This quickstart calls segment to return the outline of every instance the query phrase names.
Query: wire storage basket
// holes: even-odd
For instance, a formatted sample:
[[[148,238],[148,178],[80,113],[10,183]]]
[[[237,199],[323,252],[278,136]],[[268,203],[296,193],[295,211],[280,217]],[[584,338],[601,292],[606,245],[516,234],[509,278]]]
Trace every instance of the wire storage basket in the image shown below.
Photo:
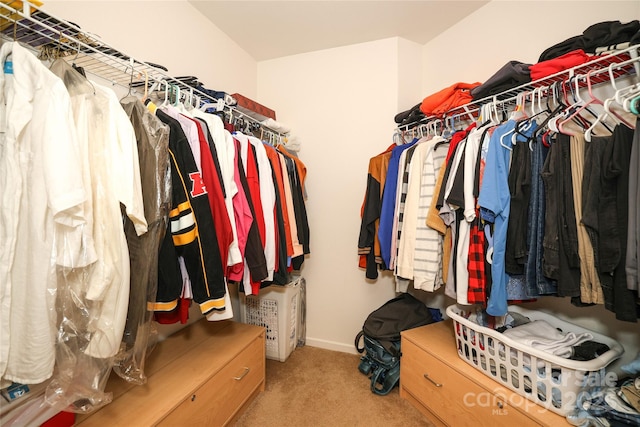
[[[274,285],[261,289],[259,295],[241,296],[241,322],[266,327],[266,358],[284,362],[297,346],[301,280],[299,279],[285,286]]]
[[[497,382],[529,400],[564,417],[575,408],[581,393],[590,393],[608,384],[605,367],[621,356],[624,350],[618,342],[608,337],[562,320],[544,312],[529,310],[511,305],[508,309],[528,317],[531,321],[543,320],[563,332],[590,333],[594,341],[608,345],[609,350],[592,360],[581,361],[564,358],[526,345],[510,338],[495,330],[480,325],[468,319],[465,315],[465,311],[455,304],[446,309],[447,316],[453,320],[455,339],[459,356],[469,364]]]

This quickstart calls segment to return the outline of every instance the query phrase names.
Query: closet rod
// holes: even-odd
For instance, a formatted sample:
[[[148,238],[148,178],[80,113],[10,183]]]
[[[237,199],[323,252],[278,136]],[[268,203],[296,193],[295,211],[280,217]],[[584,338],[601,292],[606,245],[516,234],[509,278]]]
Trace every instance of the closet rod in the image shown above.
[[[16,41],[34,52],[41,60],[52,60],[59,58],[83,68],[86,72],[108,81],[113,85],[118,85],[129,90],[132,80],[138,76],[147,75],[150,81],[163,81],[180,88],[181,92],[193,93],[206,103],[218,103],[217,99],[169,75],[161,69],[149,63],[136,59],[109,45],[94,35],[89,33],[72,23],[45,12],[29,1],[21,1],[15,7],[0,2],[0,37],[6,41]],[[240,115],[280,137],[287,136],[263,126],[260,120],[249,115],[232,106],[224,104],[223,109],[234,115]]]
[[[406,131],[412,127],[438,119],[456,118],[478,112],[482,105],[496,101],[502,105],[515,102],[519,94],[526,92],[531,92],[535,89],[548,88],[554,83],[567,84],[573,78],[579,76],[586,76],[589,72],[592,79],[592,85],[597,85],[610,80],[609,73],[611,69],[615,78],[634,74],[639,75],[640,65],[640,44],[631,46],[607,55],[603,55],[591,61],[531,82],[526,83],[511,89],[454,108],[448,111],[442,116],[427,116],[415,122],[398,126],[399,131]],[[580,89],[586,86],[585,81],[579,84]],[[604,72],[608,75],[601,76]]]

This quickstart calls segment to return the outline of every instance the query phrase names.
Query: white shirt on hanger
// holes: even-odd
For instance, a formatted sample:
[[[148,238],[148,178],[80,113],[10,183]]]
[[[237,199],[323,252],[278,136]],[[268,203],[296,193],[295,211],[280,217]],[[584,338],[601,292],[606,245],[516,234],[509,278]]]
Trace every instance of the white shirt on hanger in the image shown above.
[[[188,141],[195,161],[199,172],[202,172],[201,165],[201,156],[200,143],[197,126],[192,120],[184,116],[176,107],[170,105],[162,106],[162,104],[159,108],[172,118],[178,121],[185,134]]]
[[[443,236],[437,231],[427,225],[427,219],[429,208],[433,198],[438,174],[446,158],[448,143],[443,146],[437,146],[445,140],[440,137],[433,144],[428,153],[422,168],[422,178],[420,190],[418,217],[418,225],[416,235],[416,244],[414,260],[414,288],[432,292],[440,288],[443,283],[442,271],[443,253]]]
[[[460,222],[458,239],[457,240],[458,247],[457,251],[456,278],[457,302],[461,304],[468,304],[468,290],[469,274],[468,265],[471,223],[475,218],[475,199],[473,195],[473,191],[475,176],[475,167],[477,159],[478,151],[482,136],[486,128],[475,128],[469,133],[465,147],[464,160],[459,166],[464,168],[464,179],[463,183],[464,199],[464,216]]]
[[[195,108],[192,112],[194,117],[199,118],[205,121],[214,142],[221,174],[225,191],[225,204],[231,225],[233,236],[233,241],[229,248],[229,253],[227,262],[227,266],[231,266],[242,262],[242,258],[238,244],[238,236],[233,207],[233,197],[237,194],[238,190],[233,178],[234,170],[234,159],[235,147],[231,134],[225,130],[221,119],[216,115],[205,113]]]
[[[426,228],[426,224],[418,224],[418,217],[420,190],[422,183],[422,171],[425,160],[435,142],[423,138],[416,143],[409,165],[409,172],[408,176],[406,198],[404,204],[403,221],[401,235],[398,243],[396,261],[396,274],[401,277],[410,280],[414,279],[414,259],[416,244],[417,230],[418,226]]]
[[[268,274],[267,281],[272,281],[276,265],[275,219],[274,211],[276,199],[272,168],[267,155],[266,150],[261,140],[252,136],[248,136],[249,141],[256,149],[256,154],[259,176],[260,194],[265,224],[265,255]]]
[[[256,157],[259,176],[260,195],[265,225],[265,255],[267,266],[268,276],[265,280],[269,281],[273,280],[273,275],[275,268],[276,251],[275,250],[275,221],[274,217],[275,197],[275,190],[272,175],[272,170],[264,147],[262,141],[254,137],[250,137],[239,132],[235,132],[234,136],[240,143],[240,149],[243,166],[246,170],[248,150],[250,144],[256,148]]]
[[[51,73],[36,57],[17,43],[8,42],[0,47],[0,65],[4,65],[10,54],[13,65],[13,73],[0,72],[0,257],[0,378],[26,384],[40,383],[52,375],[54,364],[57,315],[55,305],[57,282],[54,239],[65,239],[68,232],[72,233],[85,224],[83,203],[86,198],[77,139],[74,128],[69,95],[62,81]],[[78,241],[70,238],[70,243]]]
[[[84,352],[88,355],[98,358],[107,358],[115,355],[119,348],[123,333],[128,309],[130,267],[128,249],[121,216],[120,204],[125,205],[127,216],[132,220],[138,236],[148,231],[144,213],[137,146],[134,129],[112,90],[94,83],[96,90],[96,101],[100,102],[102,114],[93,122],[96,126],[92,136],[89,140],[90,162],[92,174],[94,213],[94,238],[98,254],[97,264],[91,269],[87,288],[86,299],[95,303],[90,309],[93,320],[89,326],[92,339]]]

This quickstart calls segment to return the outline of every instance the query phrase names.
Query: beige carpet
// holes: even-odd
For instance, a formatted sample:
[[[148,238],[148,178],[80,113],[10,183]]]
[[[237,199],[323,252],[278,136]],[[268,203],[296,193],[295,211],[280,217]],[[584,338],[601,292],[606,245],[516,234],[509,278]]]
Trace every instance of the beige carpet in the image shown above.
[[[267,426],[393,426],[433,426],[416,408],[400,398],[398,386],[387,396],[374,395],[369,388],[370,380],[358,371],[359,355],[338,352],[307,346],[296,349],[285,362],[267,360],[266,369],[266,388],[254,401],[234,425],[239,427]]]

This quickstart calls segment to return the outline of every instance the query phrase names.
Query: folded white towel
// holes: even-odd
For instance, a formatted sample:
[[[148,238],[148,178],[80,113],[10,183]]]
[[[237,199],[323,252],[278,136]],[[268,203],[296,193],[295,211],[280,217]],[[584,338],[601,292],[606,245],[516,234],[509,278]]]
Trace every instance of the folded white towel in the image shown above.
[[[594,338],[591,333],[583,333],[577,334],[573,332],[564,333],[555,328],[547,322],[543,320],[536,320],[529,323],[509,329],[505,330],[503,334],[530,347],[538,349],[555,355],[560,357],[569,358],[572,354],[572,347]]]
[[[283,144],[286,148],[288,151],[297,153],[300,151],[301,145],[300,141],[296,135],[290,135],[283,140]]]
[[[267,118],[261,122],[262,125],[276,132],[281,133],[283,134],[288,133],[292,130],[290,127],[282,123],[276,121],[270,118]]]

